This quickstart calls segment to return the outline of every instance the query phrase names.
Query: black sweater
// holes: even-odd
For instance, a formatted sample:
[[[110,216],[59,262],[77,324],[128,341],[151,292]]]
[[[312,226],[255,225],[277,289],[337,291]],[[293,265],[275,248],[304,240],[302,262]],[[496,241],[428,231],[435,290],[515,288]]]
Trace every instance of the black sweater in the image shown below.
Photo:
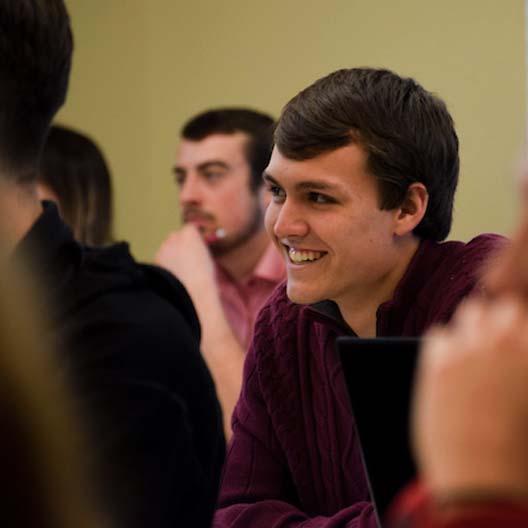
[[[225,451],[221,415],[213,383],[199,351],[200,332],[197,317],[189,297],[180,283],[168,273],[154,266],[140,265],[133,260],[125,243],[102,249],[85,248],[75,242],[70,231],[61,220],[53,203],[44,203],[44,212],[17,247],[15,258],[29,258],[49,295],[42,304],[70,375],[72,388],[82,410],[98,469],[100,494],[120,525],[127,528],[208,527],[212,518]]]

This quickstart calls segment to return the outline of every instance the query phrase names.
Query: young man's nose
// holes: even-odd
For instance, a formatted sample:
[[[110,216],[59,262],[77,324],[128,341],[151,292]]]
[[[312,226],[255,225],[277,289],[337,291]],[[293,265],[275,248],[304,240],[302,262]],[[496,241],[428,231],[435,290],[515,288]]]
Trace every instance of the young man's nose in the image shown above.
[[[190,176],[186,178],[184,183],[180,185],[179,194],[179,200],[182,205],[189,204],[201,204],[203,197],[202,187],[200,181],[196,177]]]
[[[286,200],[276,212],[276,216],[273,219],[273,232],[277,238],[299,237],[303,237],[307,235],[309,231],[309,225],[302,213],[302,209],[298,207],[292,202]]]

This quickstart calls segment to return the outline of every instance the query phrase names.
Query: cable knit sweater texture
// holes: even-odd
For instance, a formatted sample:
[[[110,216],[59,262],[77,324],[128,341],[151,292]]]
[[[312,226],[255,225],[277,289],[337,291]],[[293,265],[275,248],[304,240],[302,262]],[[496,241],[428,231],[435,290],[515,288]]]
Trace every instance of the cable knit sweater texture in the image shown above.
[[[376,523],[371,504],[344,380],[335,349],[336,336],[354,334],[344,321],[328,315],[328,303],[311,306],[297,305],[288,300],[284,283],[277,288],[258,318],[252,343],[245,362],[242,392],[233,416],[233,437],[229,450],[214,528],[374,528]],[[475,288],[482,263],[505,239],[496,235],[482,235],[465,244],[458,242],[436,243],[423,240],[396,290],[392,300],[381,305],[377,312],[377,336],[419,336],[434,322],[445,322],[450,318],[459,302]]]

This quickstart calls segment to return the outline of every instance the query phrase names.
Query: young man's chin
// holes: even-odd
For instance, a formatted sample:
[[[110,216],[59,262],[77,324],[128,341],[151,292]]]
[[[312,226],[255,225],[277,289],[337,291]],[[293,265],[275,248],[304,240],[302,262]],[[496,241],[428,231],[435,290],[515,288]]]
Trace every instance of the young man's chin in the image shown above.
[[[317,293],[305,287],[301,284],[293,284],[288,280],[286,289],[288,298],[293,302],[297,304],[312,304],[320,301],[325,298],[319,292]]]

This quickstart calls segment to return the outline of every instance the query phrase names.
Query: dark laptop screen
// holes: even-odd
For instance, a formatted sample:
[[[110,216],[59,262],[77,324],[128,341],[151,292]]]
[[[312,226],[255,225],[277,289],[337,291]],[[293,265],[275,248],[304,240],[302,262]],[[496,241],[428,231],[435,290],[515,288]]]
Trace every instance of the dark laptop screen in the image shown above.
[[[378,518],[382,519],[395,496],[415,476],[415,467],[411,453],[409,427],[409,413],[415,367],[420,341],[416,338],[388,338],[366,339],[347,337],[337,339],[337,348],[340,355],[368,478]]]

